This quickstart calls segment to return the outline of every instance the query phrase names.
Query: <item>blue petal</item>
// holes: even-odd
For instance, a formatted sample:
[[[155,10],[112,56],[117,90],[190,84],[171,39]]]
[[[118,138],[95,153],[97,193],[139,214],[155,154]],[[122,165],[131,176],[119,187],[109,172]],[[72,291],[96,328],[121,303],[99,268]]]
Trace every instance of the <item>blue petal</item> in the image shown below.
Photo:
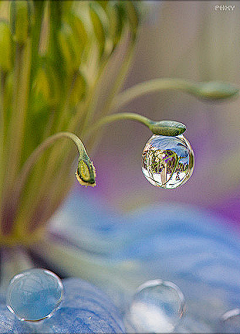
[[[52,317],[43,321],[41,326],[36,327],[39,333],[45,332],[52,333],[124,333],[124,327],[122,319],[114,305],[106,295],[92,285],[85,281],[76,278],[63,279],[63,283],[65,294],[65,296],[60,308],[54,313]]]
[[[195,332],[206,331],[214,331],[220,317],[223,313],[240,305],[240,239],[239,235],[229,230],[227,221],[215,216],[207,211],[202,210],[187,205],[173,204],[165,204],[155,205],[125,216],[114,216],[115,223],[109,218],[110,214],[106,205],[106,213],[105,218],[103,213],[104,205],[101,209],[101,214],[96,221],[91,222],[91,217],[86,215],[86,224],[82,227],[80,222],[81,212],[90,212],[93,204],[89,198],[84,203],[84,208],[79,209],[75,205],[75,228],[78,221],[77,233],[81,236],[81,227],[87,236],[88,229],[90,238],[85,244],[88,250],[88,245],[92,244],[91,253],[94,257],[94,247],[97,254],[100,249],[105,249],[106,260],[110,263],[137,263],[137,270],[133,265],[132,272],[122,271],[118,278],[126,281],[129,276],[129,285],[136,280],[136,285],[150,279],[159,278],[173,282],[179,286],[186,298],[188,326],[189,330]],[[68,209],[68,218],[65,223],[71,231],[71,213]],[[97,227],[102,224],[106,225],[110,224],[112,229],[104,231]],[[82,197],[77,196],[72,200],[81,202]],[[106,266],[106,283],[109,279],[109,274]],[[104,241],[99,248],[98,238]],[[118,298],[120,307],[124,306],[120,304],[124,297]],[[99,274],[95,272],[95,283]],[[114,286],[114,282],[110,281],[108,285]],[[129,294],[129,291],[120,291],[124,294]],[[119,290],[116,283],[115,290]]]
[[[29,327],[27,323],[23,322],[18,320],[16,316],[11,313],[4,304],[0,304],[0,333],[17,333],[15,334],[31,333],[32,331],[30,327]]]

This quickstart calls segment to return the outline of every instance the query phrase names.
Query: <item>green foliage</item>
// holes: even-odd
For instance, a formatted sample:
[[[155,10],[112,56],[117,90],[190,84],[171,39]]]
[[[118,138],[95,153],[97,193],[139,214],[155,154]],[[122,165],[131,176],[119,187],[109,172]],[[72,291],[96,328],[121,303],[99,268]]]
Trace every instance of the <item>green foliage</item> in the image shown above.
[[[229,84],[219,83],[193,83],[179,79],[157,79],[142,83],[120,93],[131,63],[142,14],[142,3],[138,1],[46,1],[17,0],[0,2],[0,131],[0,243],[9,245],[27,243],[39,234],[45,224],[66,196],[74,181],[72,169],[76,154],[67,141],[49,146],[56,138],[68,137],[80,143],[79,135],[89,149],[95,145],[99,137],[99,126],[121,119],[130,119],[144,123],[153,133],[174,136],[184,132],[186,128],[183,124],[171,121],[152,121],[140,115],[128,113],[108,114],[119,109],[132,100],[144,94],[165,90],[180,90],[205,99],[224,99],[235,95],[239,91]],[[95,185],[95,170],[90,159],[80,156],[76,174],[80,183]]]
[[[0,215],[1,221],[0,243],[13,243],[23,239],[23,233],[41,229],[41,225],[50,217],[69,191],[73,182],[72,163],[76,157],[76,152],[67,141],[55,144],[37,157],[38,147],[45,147],[48,138],[64,131],[74,133],[84,139],[86,133],[91,125],[96,114],[102,114],[97,102],[101,99],[104,113],[109,113],[112,101],[116,93],[120,90],[132,57],[136,31],[132,31],[132,18],[136,5],[131,9],[132,13],[128,16],[128,5],[120,1],[52,1],[18,0],[0,3],[0,12],[2,16],[0,23],[0,74],[1,78],[0,103],[1,110],[0,167]],[[86,185],[87,179],[86,166],[81,159],[77,174]],[[23,181],[18,180],[26,168],[27,161],[32,161],[32,155],[35,159]],[[122,54],[118,70],[109,72],[109,68],[113,67],[114,59]],[[106,78],[110,79],[108,88],[109,95],[103,94],[102,82],[107,82]],[[89,183],[95,184],[95,169],[91,166]],[[90,147],[95,143],[97,136],[92,136],[89,142]],[[1,237],[8,230],[10,237]],[[115,16],[114,27],[111,20]],[[33,220],[36,228],[32,230]]]

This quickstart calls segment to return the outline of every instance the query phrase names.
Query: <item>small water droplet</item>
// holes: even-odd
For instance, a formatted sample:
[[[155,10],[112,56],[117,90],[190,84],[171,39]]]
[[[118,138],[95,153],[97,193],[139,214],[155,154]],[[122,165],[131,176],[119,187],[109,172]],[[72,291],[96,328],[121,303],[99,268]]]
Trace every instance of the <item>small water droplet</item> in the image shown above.
[[[183,135],[173,137],[169,136],[153,135],[147,143],[143,151],[142,158],[142,171],[147,180],[153,185],[168,189],[173,189],[185,183],[189,179],[192,174],[194,166],[194,156],[193,151],[189,143]]]
[[[159,280],[146,281],[147,282],[140,286],[134,296],[127,315],[126,316],[126,326],[129,331],[134,331],[137,333],[167,333],[172,332],[185,312],[185,299],[180,289],[174,284],[170,282]]]
[[[58,307],[63,297],[63,286],[59,277],[50,271],[43,269],[35,269],[27,270],[13,277],[13,278],[10,282],[7,292],[7,308],[13,313],[22,321],[39,321],[51,316]]]
[[[223,314],[220,320],[221,327],[220,330],[221,333],[240,333],[240,309],[238,308],[225,312],[227,313],[225,313]]]

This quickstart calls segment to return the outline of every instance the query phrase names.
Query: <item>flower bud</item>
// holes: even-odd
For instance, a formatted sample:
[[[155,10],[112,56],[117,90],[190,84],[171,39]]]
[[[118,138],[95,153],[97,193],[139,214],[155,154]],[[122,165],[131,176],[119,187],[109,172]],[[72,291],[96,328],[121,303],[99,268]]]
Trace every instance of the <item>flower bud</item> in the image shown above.
[[[159,121],[157,122],[151,121],[149,125],[149,129],[151,130],[153,134],[157,135],[168,136],[176,136],[180,135],[185,132],[186,128],[187,127],[183,124],[179,122],[173,121]]]
[[[13,61],[12,56],[13,56],[12,49],[12,40],[10,27],[9,23],[4,21],[0,21],[0,47],[1,53],[0,62],[0,66],[1,70],[5,72],[10,71],[13,65]]]
[[[213,81],[211,82],[202,83],[198,84],[196,95],[202,98],[208,99],[211,100],[217,100],[230,98],[238,94],[239,93],[239,89],[228,83],[222,82]]]
[[[33,5],[31,1],[29,0],[14,0],[16,1],[11,1],[10,8],[10,20],[13,37],[16,42],[20,44],[24,44],[29,36],[30,34],[32,24],[33,20]]]
[[[78,165],[76,173],[76,177],[78,181],[81,185],[90,186],[94,187],[96,185],[95,178],[96,177],[95,168],[93,165],[92,161],[87,157],[87,159],[81,159],[78,161]]]

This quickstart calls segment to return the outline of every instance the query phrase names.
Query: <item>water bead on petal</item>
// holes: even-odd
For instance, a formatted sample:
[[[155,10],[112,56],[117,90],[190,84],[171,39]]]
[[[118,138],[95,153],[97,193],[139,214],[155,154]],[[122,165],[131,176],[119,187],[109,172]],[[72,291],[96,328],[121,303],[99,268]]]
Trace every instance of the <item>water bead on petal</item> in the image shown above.
[[[173,137],[169,136],[153,135],[147,143],[143,151],[142,158],[142,170],[145,177],[152,184],[164,188],[173,189],[185,183],[190,177],[193,171],[194,165],[194,156],[193,151],[189,143],[183,135]]]
[[[43,269],[30,269],[15,276],[10,283],[7,292],[7,306],[11,312],[15,314],[20,320],[31,321],[38,321],[51,316],[58,307],[63,297],[63,286],[60,278],[50,271]]]
[[[127,329],[139,333],[167,333],[172,332],[182,316],[183,316],[185,309],[185,299],[180,289],[174,284],[170,282],[165,282],[161,280],[151,280],[153,281],[148,281],[139,287],[133,298],[131,305],[130,304],[129,312],[126,317],[127,323]],[[128,323],[130,327],[129,329]]]
[[[220,325],[219,332],[224,333],[240,333],[240,309],[238,308],[225,312],[227,313],[225,313],[223,314],[220,320]]]

